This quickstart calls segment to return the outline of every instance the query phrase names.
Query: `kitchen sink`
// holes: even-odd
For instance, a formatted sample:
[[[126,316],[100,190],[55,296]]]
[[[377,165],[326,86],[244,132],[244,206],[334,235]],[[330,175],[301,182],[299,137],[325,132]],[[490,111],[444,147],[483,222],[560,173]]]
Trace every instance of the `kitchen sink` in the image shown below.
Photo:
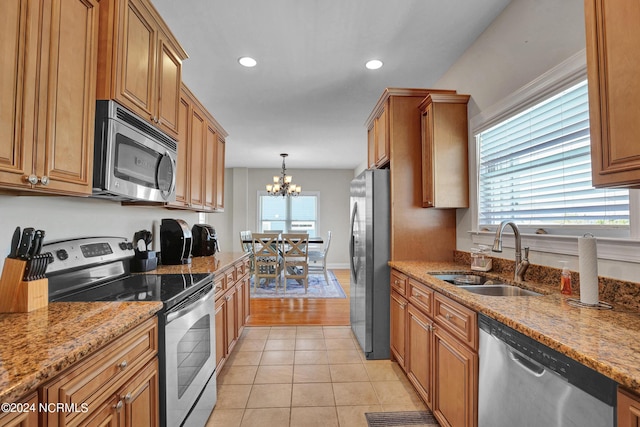
[[[473,286],[464,285],[458,287],[460,288],[476,294],[491,296],[540,296],[543,294],[536,292],[505,284],[495,284],[493,285]]]
[[[457,273],[453,274],[432,274],[430,275],[436,278],[458,286],[463,285],[473,285],[494,284],[494,282],[487,278],[482,276],[463,273]]]

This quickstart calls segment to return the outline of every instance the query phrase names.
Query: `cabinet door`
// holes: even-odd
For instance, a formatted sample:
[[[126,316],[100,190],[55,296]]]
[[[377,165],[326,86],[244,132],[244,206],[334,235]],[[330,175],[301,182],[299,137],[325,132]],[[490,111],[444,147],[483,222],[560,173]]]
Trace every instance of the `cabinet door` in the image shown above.
[[[640,67],[640,57],[629,52],[637,52],[640,41],[640,31],[637,24],[640,19],[640,3],[620,0],[585,0],[585,6],[587,58],[592,166],[592,184],[597,187],[638,185],[640,181],[640,145],[637,141],[637,137],[640,133],[640,122],[638,118],[640,107],[640,82],[637,71]]]
[[[34,110],[36,91],[36,76],[39,45],[38,45],[40,2],[27,0],[3,0],[0,18],[0,92],[0,143],[0,185],[12,187],[30,187],[25,179],[33,172],[33,156],[35,123]]]
[[[0,413],[0,425],[7,427],[38,427],[38,398],[36,392],[26,398],[19,401],[20,404],[23,404],[27,407],[34,410],[30,410],[23,412],[8,412]]]
[[[179,206],[187,206],[189,202],[190,190],[190,178],[189,174],[190,170],[189,166],[190,160],[189,122],[190,120],[190,103],[188,98],[183,94],[180,98],[178,119],[179,129],[177,156],[176,187],[176,199],[175,204]]]
[[[95,119],[95,96],[98,24],[98,4],[96,0],[58,0],[44,3],[51,8],[50,19],[43,24],[43,34],[52,34],[43,47],[42,65],[41,74],[46,81],[46,102],[40,104],[40,123],[45,125],[39,129],[36,158],[36,174],[40,179],[41,185],[56,192],[76,194],[91,194],[92,184],[93,146]]]
[[[433,375],[432,409],[441,426],[458,426],[475,427],[477,423],[477,398],[478,358],[477,354],[462,344],[452,336],[445,332],[442,327],[435,325],[434,330]]]
[[[243,280],[244,288],[245,288],[243,306],[244,304],[243,316],[244,314],[244,324],[246,325],[250,316],[251,312],[250,306],[251,300],[250,292],[251,288],[250,274],[247,274]]]
[[[468,208],[468,134],[467,111],[468,95],[450,94],[430,94],[420,106],[421,115],[422,153],[422,179],[423,207],[450,208]]]
[[[406,371],[409,379],[428,406],[431,407],[432,370],[431,357],[433,346],[433,335],[432,330],[433,324],[427,317],[411,304],[408,304],[408,310],[407,333],[407,342]]]
[[[215,183],[216,187],[215,192],[215,211],[224,211],[224,188],[225,166],[225,149],[226,145],[225,140],[218,135],[217,144],[216,155],[215,178]]]
[[[190,206],[198,208],[203,208],[204,204],[204,187],[203,183],[204,175],[204,153],[205,139],[207,128],[207,123],[202,112],[193,107],[191,111],[190,130],[190,148],[191,152],[190,159]]]
[[[217,139],[218,141],[217,133],[212,126],[207,125],[206,130],[204,150],[204,181],[203,185],[204,193],[204,208],[211,211],[215,210],[216,198],[216,159]]]
[[[159,425],[159,385],[158,360],[156,358],[143,369],[123,387],[120,396],[124,404],[124,417],[125,421],[124,426],[129,427],[151,427]]]
[[[422,112],[421,121],[422,145],[422,187],[423,207],[433,207],[435,198],[434,192],[433,143],[433,104],[429,104]]]
[[[390,315],[390,341],[391,351],[395,359],[402,368],[405,369],[405,344],[406,322],[406,309],[407,303],[404,298],[394,291],[391,292]]]
[[[110,399],[104,402],[95,409],[91,411],[91,414],[88,419],[83,422],[82,426],[91,427],[120,427],[124,425],[124,412],[122,408],[124,404],[118,395],[111,395]]]
[[[376,141],[375,145],[376,149],[376,166],[379,167],[383,166],[390,161],[390,148],[389,125],[388,127],[389,119],[389,105],[387,102],[387,105],[379,117],[376,121],[376,128],[375,137]]]
[[[158,101],[157,114],[157,119],[161,129],[173,137],[178,137],[179,103],[179,99],[181,91],[181,60],[165,36],[160,32],[159,37],[157,84],[157,97]]]
[[[376,129],[375,124],[375,120],[373,121],[367,132],[368,144],[368,168],[375,168],[376,158],[376,149],[375,145],[376,139],[375,135]]]
[[[244,282],[241,278],[236,285],[236,331],[235,335],[239,338],[241,335],[244,328],[245,322],[244,312],[245,306],[244,308],[245,291]]]
[[[225,296],[226,314],[226,339],[225,346],[227,355],[231,352],[236,343],[238,337],[237,332],[236,320],[237,314],[237,291],[235,287],[231,287]]]
[[[625,390],[619,388],[617,396],[617,409],[618,427],[636,427],[640,426],[640,398],[637,396]]]
[[[157,47],[158,39],[156,25],[153,18],[139,0],[130,0],[126,2],[125,14],[123,23],[124,27],[122,44],[121,59],[122,68],[120,72],[119,85],[116,96],[122,104],[147,120],[154,121],[156,96],[155,81]]]
[[[226,305],[224,295],[215,301],[215,316],[216,338],[216,372],[218,376],[221,371],[221,367],[226,355]]]

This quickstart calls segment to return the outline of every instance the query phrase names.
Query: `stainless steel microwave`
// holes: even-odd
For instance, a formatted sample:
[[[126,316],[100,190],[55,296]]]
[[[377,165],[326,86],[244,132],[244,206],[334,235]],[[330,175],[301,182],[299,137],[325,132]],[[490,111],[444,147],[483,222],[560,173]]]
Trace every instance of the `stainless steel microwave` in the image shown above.
[[[98,100],[96,106],[93,187],[93,196],[124,201],[139,201],[168,202],[175,201],[175,190],[177,147],[176,141],[147,123],[112,100]]]

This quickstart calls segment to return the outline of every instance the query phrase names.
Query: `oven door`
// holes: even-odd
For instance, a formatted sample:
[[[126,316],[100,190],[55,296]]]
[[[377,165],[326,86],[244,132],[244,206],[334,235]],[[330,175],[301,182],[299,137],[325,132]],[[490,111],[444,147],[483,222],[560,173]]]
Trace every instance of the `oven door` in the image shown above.
[[[203,394],[202,399],[208,399],[209,414],[215,404],[215,376],[214,372],[216,368],[214,290],[208,286],[205,295],[198,294],[185,306],[181,305],[176,310],[166,313],[164,358],[165,362],[165,404],[166,426],[181,426],[191,410],[198,401],[205,387],[213,390],[213,396]]]
[[[104,196],[115,195],[125,199],[165,202],[175,201],[176,157],[176,152],[138,129],[113,119],[106,121],[108,127],[104,164],[101,172],[104,184],[102,190]]]

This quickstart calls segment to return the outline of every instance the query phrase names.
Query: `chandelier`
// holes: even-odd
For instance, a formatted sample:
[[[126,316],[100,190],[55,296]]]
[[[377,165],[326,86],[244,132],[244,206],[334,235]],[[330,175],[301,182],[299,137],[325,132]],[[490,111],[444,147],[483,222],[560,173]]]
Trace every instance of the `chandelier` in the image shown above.
[[[283,153],[279,155],[283,158],[281,176],[273,176],[273,184],[267,184],[266,189],[269,194],[273,196],[298,196],[301,191],[301,187],[297,185],[291,183],[292,179],[292,176],[286,174],[285,159],[289,154]]]

